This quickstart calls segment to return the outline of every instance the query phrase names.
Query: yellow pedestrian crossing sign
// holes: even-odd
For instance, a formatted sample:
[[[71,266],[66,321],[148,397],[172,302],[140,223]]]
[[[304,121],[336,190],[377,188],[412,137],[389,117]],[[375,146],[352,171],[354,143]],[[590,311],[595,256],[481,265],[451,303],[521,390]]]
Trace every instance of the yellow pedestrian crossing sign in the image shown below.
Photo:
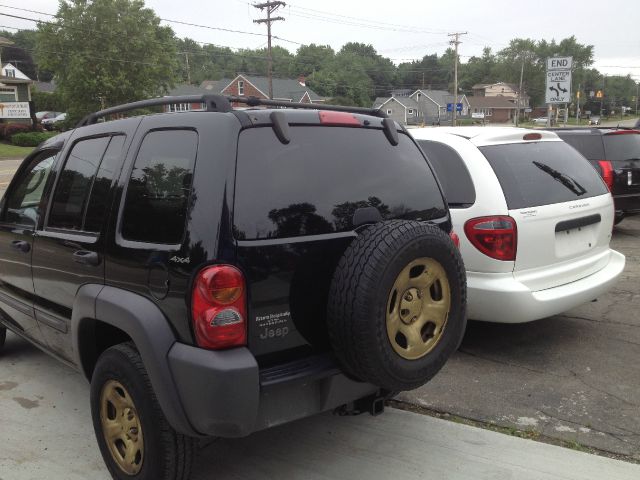
[[[596,98],[602,98],[603,96],[603,92],[600,90],[598,90],[596,94]]]

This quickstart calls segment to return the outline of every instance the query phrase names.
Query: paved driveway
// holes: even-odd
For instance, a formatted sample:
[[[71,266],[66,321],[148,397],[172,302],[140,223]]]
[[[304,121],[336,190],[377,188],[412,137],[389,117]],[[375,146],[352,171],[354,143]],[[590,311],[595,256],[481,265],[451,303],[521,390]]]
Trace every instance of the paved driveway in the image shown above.
[[[481,422],[529,432],[532,437],[541,435],[622,455],[640,461],[640,216],[624,220],[614,231],[612,246],[626,255],[627,261],[625,272],[614,290],[592,303],[579,307],[565,314],[527,324],[513,325],[470,322],[462,346],[433,381],[418,390],[400,395],[402,400],[438,412],[445,412]]]

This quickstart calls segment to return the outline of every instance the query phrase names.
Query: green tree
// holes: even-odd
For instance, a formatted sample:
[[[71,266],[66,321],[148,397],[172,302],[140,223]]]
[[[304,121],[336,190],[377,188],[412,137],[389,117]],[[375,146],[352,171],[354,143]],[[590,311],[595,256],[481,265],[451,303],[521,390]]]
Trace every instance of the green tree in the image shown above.
[[[160,26],[160,19],[139,0],[70,0],[61,2],[54,22],[39,25],[37,38],[36,57],[41,68],[51,70],[54,74],[58,89],[67,106],[68,118],[75,120],[90,112],[101,108],[163,94],[173,85],[177,75],[177,52],[173,31],[168,27]]]

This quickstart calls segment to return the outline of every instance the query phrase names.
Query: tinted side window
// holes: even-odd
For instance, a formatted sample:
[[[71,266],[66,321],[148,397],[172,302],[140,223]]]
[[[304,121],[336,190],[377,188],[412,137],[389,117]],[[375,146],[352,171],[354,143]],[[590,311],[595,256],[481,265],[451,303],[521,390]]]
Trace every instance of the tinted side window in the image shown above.
[[[603,145],[602,136],[598,134],[564,134],[556,131],[562,140],[563,140],[577,150],[589,160],[601,160],[605,159],[604,149]]]
[[[464,162],[455,150],[449,146],[438,142],[422,140],[417,140],[418,143],[425,152],[429,160],[434,168],[443,188],[446,199],[450,207],[457,208],[463,208],[471,206],[475,203],[476,195],[473,182]]]
[[[447,214],[443,198],[434,176],[422,153],[407,135],[400,134],[398,146],[392,146],[381,130],[374,129],[315,126],[293,126],[291,130],[291,143],[285,146],[277,139],[271,128],[252,128],[241,132],[239,141],[234,216],[235,233],[238,239],[279,238],[349,231],[360,218],[373,220],[394,218],[424,220],[442,217]]]
[[[563,142],[555,141],[551,142],[537,142],[508,144],[479,147],[491,165],[503,189],[509,209],[516,209],[560,203],[606,194],[608,191],[604,183],[596,171],[581,154]]]
[[[18,181],[6,199],[6,208],[2,219],[4,222],[35,227],[40,211],[40,207],[41,199],[57,154],[57,153],[45,152],[31,162],[30,166]]]
[[[83,229],[88,232],[99,232],[103,224],[104,216],[107,211],[107,202],[112,181],[116,175],[116,170],[120,166],[120,162],[122,151],[126,137],[123,135],[112,136],[104,155],[92,186],[91,192],[85,216],[84,227]]]
[[[57,184],[53,199],[48,222],[48,227],[75,230],[83,230],[84,215],[92,184],[104,153],[109,141],[109,137],[99,137],[80,141],[74,145],[67,159]]]
[[[181,243],[184,233],[198,142],[197,132],[190,130],[163,130],[149,132],[145,137],[137,156],[127,189],[122,221],[122,235],[124,239],[141,242],[165,244],[176,244]]]

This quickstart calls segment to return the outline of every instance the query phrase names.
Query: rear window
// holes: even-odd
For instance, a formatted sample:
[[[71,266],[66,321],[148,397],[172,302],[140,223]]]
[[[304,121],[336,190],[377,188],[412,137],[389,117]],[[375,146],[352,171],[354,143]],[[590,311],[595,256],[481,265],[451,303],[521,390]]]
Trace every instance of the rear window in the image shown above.
[[[556,132],[562,139],[577,150],[589,160],[601,160],[605,159],[604,149],[602,136],[598,134],[567,134]]]
[[[560,203],[602,195],[609,191],[596,171],[581,154],[563,142],[537,142],[508,144],[480,147],[480,149],[491,165],[503,189],[509,209],[518,209]]]
[[[475,202],[476,195],[473,183],[470,175],[462,159],[455,150],[447,145],[438,142],[422,140],[417,140],[418,143],[425,152],[438,177],[443,188],[445,197],[449,206],[453,208],[463,208],[472,206]]]
[[[409,137],[399,133],[399,145],[393,147],[379,129],[299,126],[291,128],[291,141],[287,146],[278,141],[271,128],[252,128],[241,132],[238,153],[234,222],[236,236],[240,239],[255,239],[288,237],[346,231],[353,229],[354,213],[369,218],[378,211],[382,219],[395,218],[425,220],[446,216],[446,208],[433,174],[422,154]]]
[[[640,134],[634,133],[626,133],[622,134],[604,135],[604,142],[606,150],[606,159],[613,161],[623,161],[631,159],[640,159]]]

